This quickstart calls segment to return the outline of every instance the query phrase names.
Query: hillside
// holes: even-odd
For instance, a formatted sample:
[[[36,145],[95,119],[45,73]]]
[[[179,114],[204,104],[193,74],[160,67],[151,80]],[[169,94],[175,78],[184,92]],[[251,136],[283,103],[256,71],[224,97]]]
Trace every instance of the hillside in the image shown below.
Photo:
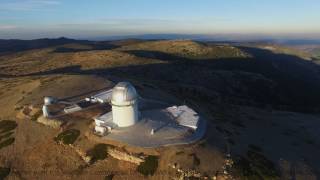
[[[299,45],[291,46],[292,48],[300,50],[310,54],[312,57],[317,58],[319,59],[320,57],[320,45],[314,45],[310,44],[312,45]]]
[[[246,57],[247,55],[239,49],[235,47],[224,45],[209,46],[203,43],[196,42],[188,40],[182,40],[178,41],[172,40],[156,41],[146,42],[135,44],[124,46],[118,49],[125,51],[131,52],[139,54],[153,56],[157,57],[158,53],[164,53],[181,57],[189,58],[194,59],[223,58],[242,57]]]
[[[318,111],[320,98],[319,70],[316,59],[311,62],[307,53],[299,52],[289,48],[278,45],[248,44],[239,44],[235,45],[225,44],[208,44],[185,40],[140,41],[136,40],[105,42],[85,42],[79,41],[61,45],[55,45],[56,39],[48,47],[17,52],[0,56],[0,73],[4,76],[46,75],[64,73],[117,75],[118,76],[141,78],[152,81],[160,81],[166,83],[189,85],[210,91],[226,101],[230,101],[234,103],[258,106],[270,106],[274,108],[307,112]]]
[[[55,39],[47,39],[27,40],[0,40],[0,53],[4,53],[21,51],[25,50],[43,48],[51,46],[60,45],[76,42],[78,41],[77,40],[69,39],[62,37],[61,38]],[[77,42],[85,43],[89,41],[79,41]]]
[[[0,87],[0,123],[11,124],[2,127],[9,127],[9,131],[0,129],[0,170],[7,173],[9,179],[48,179],[48,172],[55,172],[55,178],[64,179],[80,178],[87,179],[123,178],[138,179],[154,179],[174,177],[186,177],[187,172],[199,173],[202,178],[210,178],[225,179],[230,176],[236,179],[299,179],[316,179],[320,177],[320,158],[314,154],[320,150],[319,128],[320,124],[320,66],[313,62],[310,54],[277,44],[219,43],[208,43],[185,40],[140,40],[136,39],[112,41],[80,41],[62,38],[53,40],[46,39],[30,41],[10,40],[2,41],[0,50]],[[100,91],[111,87],[119,81],[131,81],[136,87],[139,95],[176,104],[187,104],[205,117],[208,123],[207,133],[204,139],[192,145],[165,147],[153,149],[144,149],[115,143],[104,145],[90,138],[88,129],[93,121],[90,113],[82,113],[67,117],[72,121],[57,129],[44,126],[32,120],[40,111],[44,96],[55,96],[65,99],[77,100]],[[103,152],[108,148],[115,148],[123,153],[143,155],[152,160],[150,167],[155,167],[154,176],[145,176],[139,172],[136,164],[114,158],[101,153],[101,147]],[[72,145],[64,145],[53,140],[67,130],[80,131]],[[90,163],[86,161],[87,156],[99,159]]]

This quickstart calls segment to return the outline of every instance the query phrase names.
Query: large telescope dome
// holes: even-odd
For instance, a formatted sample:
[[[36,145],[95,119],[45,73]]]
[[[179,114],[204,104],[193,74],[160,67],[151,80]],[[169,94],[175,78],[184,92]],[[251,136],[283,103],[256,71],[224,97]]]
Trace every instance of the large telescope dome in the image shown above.
[[[112,93],[111,101],[112,105],[119,106],[125,106],[130,105],[134,103],[138,97],[136,90],[131,83],[127,82],[120,82],[113,88]]]
[[[138,95],[135,89],[131,83],[127,82],[120,82],[113,88],[111,98],[112,109],[113,121],[116,124],[120,127],[126,127],[134,125],[138,120],[139,116],[138,105]]]

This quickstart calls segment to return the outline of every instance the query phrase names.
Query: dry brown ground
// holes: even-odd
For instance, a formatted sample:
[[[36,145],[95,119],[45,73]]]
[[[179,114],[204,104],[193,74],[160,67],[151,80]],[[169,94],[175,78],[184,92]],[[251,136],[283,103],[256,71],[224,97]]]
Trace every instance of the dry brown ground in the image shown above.
[[[232,114],[238,113],[226,122],[215,121],[215,115],[210,119],[206,141],[188,146],[171,147],[148,150],[131,147],[125,147],[128,151],[159,155],[159,167],[153,179],[167,179],[166,173],[174,173],[168,165],[175,163],[186,169],[194,168],[204,173],[212,175],[221,170],[226,152],[242,155],[248,151],[250,144],[260,147],[264,155],[273,161],[282,169],[283,179],[316,179],[320,172],[320,160],[318,155],[320,142],[319,138],[320,116],[316,115],[286,112],[262,110],[256,108],[238,107],[237,113],[230,109],[226,113]],[[49,95],[72,100],[86,96],[113,85],[111,81],[100,77],[85,75],[56,75],[45,74],[32,76],[5,78],[0,78],[0,120],[7,119],[16,120],[18,124],[15,134],[15,143],[0,150],[0,166],[11,167],[12,172],[7,179],[103,179],[107,174],[116,173],[115,179],[144,179],[136,170],[136,165],[111,158],[98,162],[84,169],[81,168],[85,163],[72,147],[56,144],[52,139],[61,131],[50,128],[29,120],[17,119],[16,115],[22,106],[31,104],[39,108],[42,103],[43,97]],[[206,56],[213,49],[187,41],[163,41],[161,42],[142,42],[133,46],[128,42],[124,47],[113,50],[101,50],[61,53],[53,52],[54,48],[49,48],[38,50],[31,50],[10,55],[0,56],[0,74],[17,75],[23,75],[33,73],[37,73],[78,64],[83,69],[88,69],[125,66],[134,64],[167,63],[160,60],[149,58],[143,58],[124,52],[128,50],[152,50],[178,55],[183,51],[193,55]],[[75,143],[76,147],[86,150],[94,146],[97,142],[90,140],[85,136],[85,132],[92,120],[86,118],[80,119],[82,123],[76,123],[70,126],[81,130],[81,135]],[[161,92],[146,88],[137,80],[138,91],[147,96],[175,102],[175,99]],[[245,54],[229,45],[228,47],[215,47],[212,52],[217,52],[223,49],[229,52],[231,50],[236,56]],[[196,167],[192,153],[200,159],[200,164]],[[221,132],[221,128],[228,131]],[[225,142],[229,139],[229,143]]]
[[[7,119],[16,120],[18,124],[15,134],[16,139],[14,144],[0,150],[0,166],[11,167],[11,173],[7,179],[102,179],[109,174],[115,174],[114,179],[140,179],[146,178],[136,171],[137,165],[126,162],[117,160],[110,157],[105,160],[98,162],[83,169],[86,164],[72,147],[58,144],[52,139],[62,130],[51,128],[27,119],[17,119],[16,114],[20,111],[20,107],[27,105],[32,105],[39,108],[43,102],[43,97],[48,95],[75,100],[96,92],[104,88],[110,87],[113,83],[105,79],[93,76],[67,75],[58,75],[54,76],[42,76],[2,79],[1,82],[1,100],[0,119]],[[160,156],[159,167],[156,174],[152,179],[167,179],[170,173],[175,174],[175,171],[170,168],[168,164],[179,163],[184,169],[195,168],[193,160],[189,155],[194,153],[198,154],[202,164],[197,168],[202,171],[212,170],[214,171],[221,170],[221,163],[223,163],[223,154],[217,151],[211,151],[198,145],[186,146],[152,149],[145,149],[141,148],[124,146],[123,148],[130,152],[156,155]],[[69,117],[73,121],[68,128],[80,129],[81,134],[73,146],[82,149],[84,152],[100,142],[88,139],[85,134],[89,129],[92,119],[88,117],[88,113],[81,113]],[[158,99],[166,98],[170,101],[171,97],[162,93],[156,93],[152,90],[143,87],[143,85],[137,85],[143,93],[150,92],[149,96],[156,94]],[[184,152],[179,155],[175,155],[181,151]],[[214,159],[215,165],[211,163]]]

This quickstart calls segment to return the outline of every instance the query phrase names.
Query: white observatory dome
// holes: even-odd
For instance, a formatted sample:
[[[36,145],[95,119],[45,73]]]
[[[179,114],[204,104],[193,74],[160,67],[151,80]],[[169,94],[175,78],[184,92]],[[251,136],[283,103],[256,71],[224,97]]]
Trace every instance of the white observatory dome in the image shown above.
[[[136,91],[134,87],[128,82],[120,82],[114,87],[112,91],[112,95],[111,100],[112,104],[119,106],[124,106],[132,104],[137,98],[138,96]]]
[[[114,87],[112,91],[111,102],[112,106],[113,122],[119,126],[120,127],[127,127],[135,124],[138,120],[138,103],[137,98],[138,100],[138,95],[135,89],[130,82],[120,82]]]

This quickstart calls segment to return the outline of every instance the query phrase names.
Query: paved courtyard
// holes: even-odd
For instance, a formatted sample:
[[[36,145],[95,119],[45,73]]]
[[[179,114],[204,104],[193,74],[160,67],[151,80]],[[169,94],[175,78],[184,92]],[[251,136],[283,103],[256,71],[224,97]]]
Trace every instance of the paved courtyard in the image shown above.
[[[169,113],[163,109],[156,109],[154,110],[147,110],[141,112],[142,119],[138,123],[133,126],[125,128],[119,128],[113,129],[111,133],[103,137],[103,138],[107,140],[118,141],[130,145],[148,148],[158,147],[162,146],[177,145],[188,144],[193,143],[199,140],[204,136],[206,128],[206,123],[204,119],[200,118],[198,127],[195,131],[187,127],[179,125]],[[154,133],[150,134],[153,128]]]

